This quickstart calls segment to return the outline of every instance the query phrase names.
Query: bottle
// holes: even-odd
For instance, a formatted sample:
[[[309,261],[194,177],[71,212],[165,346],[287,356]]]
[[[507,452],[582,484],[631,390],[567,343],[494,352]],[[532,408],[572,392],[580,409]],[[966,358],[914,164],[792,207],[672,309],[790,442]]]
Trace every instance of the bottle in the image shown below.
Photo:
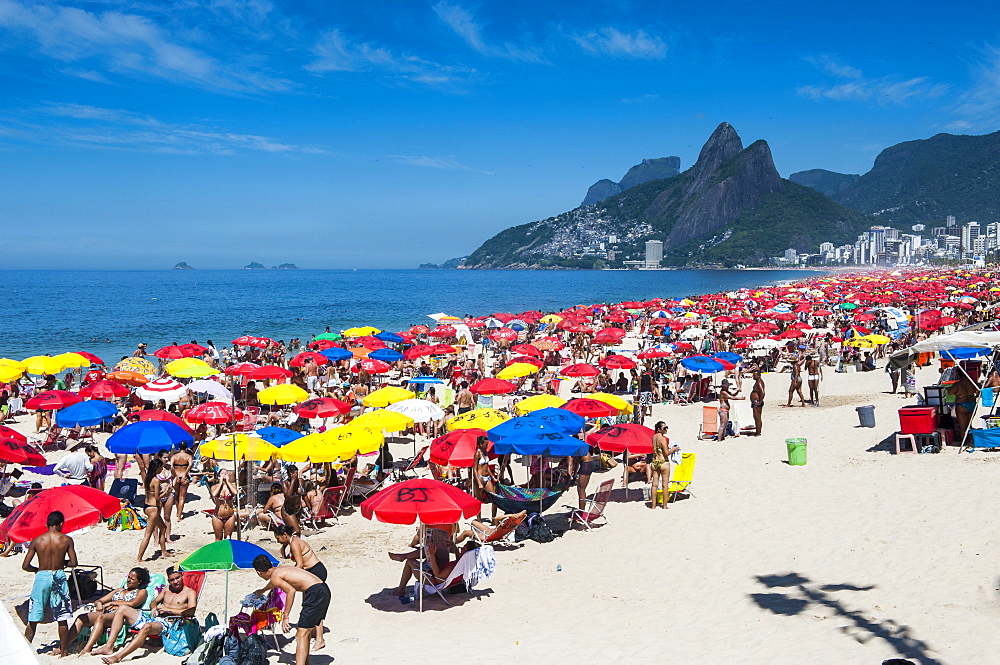
[[[557,564],[556,570],[557,572],[561,572],[562,568],[561,564]]]

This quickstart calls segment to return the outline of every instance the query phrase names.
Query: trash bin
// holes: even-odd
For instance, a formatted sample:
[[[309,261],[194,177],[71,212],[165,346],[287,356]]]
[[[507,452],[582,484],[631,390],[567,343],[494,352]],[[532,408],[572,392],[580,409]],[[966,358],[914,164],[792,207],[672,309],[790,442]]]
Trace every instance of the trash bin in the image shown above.
[[[789,465],[796,466],[806,465],[807,457],[807,440],[804,438],[788,438],[786,443]]]
[[[874,405],[868,405],[864,406],[856,407],[856,410],[859,416],[860,426],[865,427],[874,428],[876,424],[875,421],[874,409],[875,409]]]

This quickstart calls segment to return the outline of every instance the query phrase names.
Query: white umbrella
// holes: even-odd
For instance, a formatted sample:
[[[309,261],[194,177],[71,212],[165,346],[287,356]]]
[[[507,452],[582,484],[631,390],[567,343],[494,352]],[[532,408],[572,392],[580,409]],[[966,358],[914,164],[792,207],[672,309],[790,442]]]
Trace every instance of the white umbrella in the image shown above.
[[[769,339],[759,339],[761,340],[756,340],[751,343],[752,348],[760,349],[767,348],[774,348],[782,345],[781,343],[775,340]]]
[[[186,386],[172,379],[166,378],[162,378],[150,382],[136,389],[136,394],[142,399],[147,401],[156,402],[163,399],[166,403],[171,403],[176,402],[187,393],[188,390]]]
[[[693,327],[685,330],[680,335],[681,339],[693,339],[703,337],[709,332],[705,329]]]
[[[233,395],[227,388],[216,381],[208,379],[201,379],[188,384],[187,387],[192,393],[207,393],[218,400],[227,401],[232,399]]]
[[[408,399],[389,405],[385,410],[392,411],[408,416],[416,422],[427,422],[441,419],[444,415],[444,411],[436,404],[427,400],[419,399]]]

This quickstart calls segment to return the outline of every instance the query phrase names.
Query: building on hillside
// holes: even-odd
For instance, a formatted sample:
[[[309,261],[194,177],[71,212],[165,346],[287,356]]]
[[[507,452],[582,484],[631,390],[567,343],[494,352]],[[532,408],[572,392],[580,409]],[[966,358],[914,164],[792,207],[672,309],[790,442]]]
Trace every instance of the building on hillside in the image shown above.
[[[653,268],[660,268],[663,255],[663,242],[658,240],[648,240],[645,245],[645,263],[644,267],[648,269]]]

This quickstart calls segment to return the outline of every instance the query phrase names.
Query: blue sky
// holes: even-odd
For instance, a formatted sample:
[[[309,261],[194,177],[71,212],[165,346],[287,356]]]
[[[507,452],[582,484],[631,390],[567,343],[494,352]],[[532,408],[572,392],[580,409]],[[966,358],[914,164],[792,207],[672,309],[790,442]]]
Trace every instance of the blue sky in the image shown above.
[[[1000,129],[1000,13],[995,2],[938,3],[660,2],[471,2],[464,0],[241,2],[230,0],[47,2],[0,0],[0,268],[168,268],[181,259],[199,268],[233,268],[255,260],[270,265],[289,261],[308,268],[405,268],[467,254],[500,229],[567,211],[580,203],[590,183],[605,177],[617,180],[641,158],[678,155],[687,169],[718,122],[732,122],[746,143],[766,138],[782,175],[813,167],[862,174],[885,146],[942,132],[982,134]]]

